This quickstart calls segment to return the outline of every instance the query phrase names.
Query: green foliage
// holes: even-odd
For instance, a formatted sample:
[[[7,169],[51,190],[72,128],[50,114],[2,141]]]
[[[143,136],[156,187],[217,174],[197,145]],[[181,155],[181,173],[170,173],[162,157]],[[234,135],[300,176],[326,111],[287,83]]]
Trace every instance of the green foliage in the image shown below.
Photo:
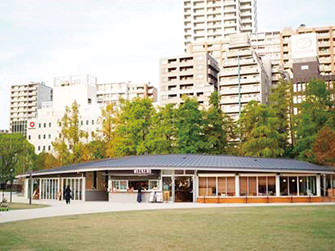
[[[219,95],[216,91],[211,94],[210,99],[210,103],[211,105],[205,115],[203,132],[204,134],[204,148],[203,152],[211,154],[220,154],[224,153],[227,145],[227,137],[225,129],[225,117],[222,111],[219,106]]]
[[[177,130],[177,137],[178,153],[201,153],[205,146],[204,138],[203,134],[204,120],[203,121],[204,116],[203,112],[199,110],[199,103],[194,99],[189,98],[185,98],[184,101],[177,110],[176,126]]]
[[[128,101],[122,100],[119,118],[119,124],[116,129],[116,136],[113,142],[115,150],[117,156],[140,155],[144,154],[149,152],[149,147],[147,143],[147,139],[152,123],[153,117],[156,112],[152,105],[152,101],[148,98],[136,98],[132,101]]]
[[[323,129],[318,132],[315,142],[313,146],[313,153],[315,157],[316,161],[317,164],[333,166],[335,166],[335,130],[333,130],[328,126],[326,125]]]
[[[275,111],[267,105],[259,104],[255,101],[250,101],[247,106],[243,111],[240,118],[239,122],[239,127],[244,129],[241,134],[242,136],[242,144],[240,153],[245,156],[275,157],[280,156],[284,154],[284,149],[280,146],[280,142],[286,134],[280,134],[278,130],[278,126],[280,122]]]
[[[34,166],[35,166],[37,170],[44,169],[50,169],[54,167],[57,167],[61,165],[60,161],[59,161],[50,153],[42,152],[36,156],[34,160]]]
[[[297,133],[297,143],[294,147],[294,152],[298,157],[298,158],[303,160],[307,160],[311,162],[315,162],[315,158],[312,147],[317,137],[317,133],[327,124],[330,124],[333,128],[334,108],[334,104],[331,100],[332,92],[328,91],[324,82],[320,80],[313,80],[307,85],[305,93],[305,99],[299,106],[300,112],[297,118],[296,135]]]
[[[63,165],[77,163],[88,160],[82,157],[82,152],[85,146],[80,140],[88,137],[87,132],[80,129],[79,122],[79,106],[76,101],[75,101],[70,108],[66,107],[64,115],[60,122],[61,124],[61,129],[60,138],[56,139],[52,144],[59,160]]]
[[[176,117],[176,112],[174,109],[172,104],[169,104],[159,109],[161,110],[154,115],[152,125],[149,132],[147,139],[147,143],[150,153],[155,154],[169,154],[177,152],[177,144],[176,140],[177,136],[177,131],[175,123]]]
[[[20,174],[29,170],[34,170],[33,161],[35,157],[34,146],[27,141],[21,134],[0,134],[0,182],[5,183],[15,176],[15,175]]]

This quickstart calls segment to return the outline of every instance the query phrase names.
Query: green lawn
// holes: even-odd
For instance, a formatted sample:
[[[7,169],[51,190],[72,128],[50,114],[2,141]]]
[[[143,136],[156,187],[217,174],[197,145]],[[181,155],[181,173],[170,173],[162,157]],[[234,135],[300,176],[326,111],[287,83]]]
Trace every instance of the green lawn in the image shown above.
[[[31,204],[31,205],[24,203],[11,203],[10,206],[11,209],[14,210],[29,209],[40,208],[47,207],[47,205]]]
[[[145,211],[109,213],[52,218],[0,224],[0,249],[7,250],[124,250],[273,250],[335,250],[335,206],[311,206],[307,207],[268,207],[197,209]]]

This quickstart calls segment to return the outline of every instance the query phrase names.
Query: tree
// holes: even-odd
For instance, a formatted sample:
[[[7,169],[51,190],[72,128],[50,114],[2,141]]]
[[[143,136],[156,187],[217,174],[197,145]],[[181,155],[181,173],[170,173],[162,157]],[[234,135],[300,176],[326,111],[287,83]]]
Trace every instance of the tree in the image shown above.
[[[295,144],[294,120],[293,105],[293,86],[292,82],[281,80],[277,87],[271,89],[271,93],[269,96],[269,107],[275,112],[278,119],[278,131],[280,134],[284,134],[280,143],[280,147],[284,149],[287,153],[290,148],[290,144]]]
[[[15,175],[23,173],[29,170],[33,170],[34,166],[31,164],[35,154],[34,151],[34,146],[27,141],[21,134],[0,134],[0,183],[3,187],[8,181],[12,181]]]
[[[72,104],[71,108],[67,107],[65,109],[65,113],[62,119],[59,121],[61,125],[61,129],[60,138],[56,139],[52,144],[57,154],[58,158],[63,165],[68,164],[78,163],[82,161],[81,153],[85,145],[80,141],[83,139],[88,137],[87,132],[80,129],[79,122],[79,106],[76,101]]]
[[[156,112],[152,104],[152,100],[148,98],[136,98],[132,101],[121,100],[121,105],[120,109],[119,122],[116,129],[116,136],[113,140],[113,146],[115,149],[116,156],[140,155],[148,153],[149,149],[147,143],[147,137],[152,124],[152,118]]]
[[[177,137],[178,153],[201,153],[205,146],[203,132],[203,120],[204,116],[203,112],[199,110],[199,104],[196,99],[190,98],[187,97],[177,110],[176,126],[177,130]]]
[[[43,169],[49,169],[60,166],[61,164],[61,162],[54,157],[51,153],[43,152],[39,153],[41,154],[36,155],[36,156],[34,159],[34,165],[38,170]]]
[[[177,132],[175,124],[176,112],[172,104],[168,104],[164,107],[160,108],[160,111],[155,114],[153,118],[152,127],[151,127],[147,138],[147,142],[148,148],[150,153],[155,154],[167,154],[176,153],[177,149],[177,145],[176,141],[177,137]]]
[[[216,91],[211,94],[210,99],[210,107],[206,113],[204,121],[204,140],[205,144],[204,151],[205,153],[214,154],[220,154],[224,153],[227,145],[227,138],[224,123],[225,117],[222,111],[219,106],[219,95]]]
[[[315,159],[317,164],[335,166],[335,130],[332,130],[329,126],[325,126],[323,129],[318,132],[315,142],[313,146],[313,151]]]
[[[297,143],[294,147],[294,151],[298,158],[303,160],[307,160],[311,162],[315,162],[314,154],[312,149],[314,144],[317,137],[317,133],[327,124],[331,124],[334,118],[334,101],[331,101],[332,92],[327,90],[326,86],[324,82],[320,80],[313,80],[308,83],[305,93],[304,92],[305,99],[299,106],[300,112],[297,118],[296,134],[297,136]]]
[[[274,110],[267,106],[262,104],[259,104],[255,101],[250,101],[247,106],[245,110],[242,112],[241,117],[239,122],[240,128],[244,128],[248,129],[240,135],[244,135],[241,147],[240,153],[245,156],[275,157],[280,156],[284,154],[284,150],[280,143],[286,135],[279,133],[278,129],[279,119],[277,115]],[[251,125],[250,121],[254,122]],[[249,122],[248,117],[250,120]]]

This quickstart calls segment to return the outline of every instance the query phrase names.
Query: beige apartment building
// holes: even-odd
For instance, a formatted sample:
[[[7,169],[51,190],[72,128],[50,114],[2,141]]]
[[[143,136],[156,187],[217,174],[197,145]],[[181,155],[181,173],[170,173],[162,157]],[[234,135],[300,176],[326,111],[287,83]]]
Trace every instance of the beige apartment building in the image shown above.
[[[183,96],[196,97],[199,103],[206,109],[209,105],[209,98],[212,92],[218,90],[218,76],[219,68],[215,59],[205,52],[200,52],[173,57],[163,58],[160,61],[160,105],[173,104],[178,105],[183,102]]]
[[[27,135],[27,120],[37,117],[37,110],[42,107],[42,102],[47,102],[53,100],[53,92],[52,88],[47,86],[42,81],[41,83],[35,82],[31,82],[27,84],[13,85],[12,84],[10,92],[10,132],[15,133],[20,133],[25,136]]]
[[[97,84],[97,102],[100,104],[104,104],[113,103],[117,104],[120,97],[127,100],[131,100],[136,97],[145,97],[152,98],[153,102],[157,102],[157,87],[151,86],[150,82],[137,83],[133,83],[129,82],[107,83]]]
[[[189,45],[193,43],[204,42],[210,42],[221,40],[232,34],[243,32],[250,33],[257,32],[257,0],[184,0],[184,43],[186,50]]]
[[[320,73],[323,75],[328,75],[335,74],[335,61],[334,57],[335,53],[335,26],[312,27],[308,27],[301,25],[298,29],[284,28],[281,33],[281,39],[280,43],[281,47],[281,64],[286,72],[287,71],[292,68],[292,49],[291,38],[293,35],[304,34],[315,33],[317,38],[318,57],[320,64]]]
[[[255,100],[261,103],[266,103],[270,85],[269,71],[271,71],[270,62],[263,63],[255,51],[251,46],[248,34],[237,34],[232,36],[231,35],[231,40],[228,46],[228,49],[222,70],[220,71],[219,82],[219,93],[221,97],[221,101],[220,105],[223,111],[231,117],[232,119],[237,120],[244,106],[251,100]]]

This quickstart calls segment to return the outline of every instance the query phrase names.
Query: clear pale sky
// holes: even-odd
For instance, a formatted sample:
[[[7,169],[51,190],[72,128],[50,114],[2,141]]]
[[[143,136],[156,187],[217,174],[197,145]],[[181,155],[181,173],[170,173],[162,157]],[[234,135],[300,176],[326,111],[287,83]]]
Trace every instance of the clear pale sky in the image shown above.
[[[9,129],[9,92],[11,84],[23,84],[33,81],[42,81],[53,87],[53,77],[81,74],[90,74],[97,77],[99,83],[125,81],[149,81],[158,88],[159,74],[159,67],[158,63],[160,57],[177,55],[183,53],[183,0],[0,0],[0,129]],[[334,16],[335,8],[334,0],[258,0],[258,32],[280,30],[286,26],[297,27],[303,23],[309,26],[335,25],[335,20]]]

